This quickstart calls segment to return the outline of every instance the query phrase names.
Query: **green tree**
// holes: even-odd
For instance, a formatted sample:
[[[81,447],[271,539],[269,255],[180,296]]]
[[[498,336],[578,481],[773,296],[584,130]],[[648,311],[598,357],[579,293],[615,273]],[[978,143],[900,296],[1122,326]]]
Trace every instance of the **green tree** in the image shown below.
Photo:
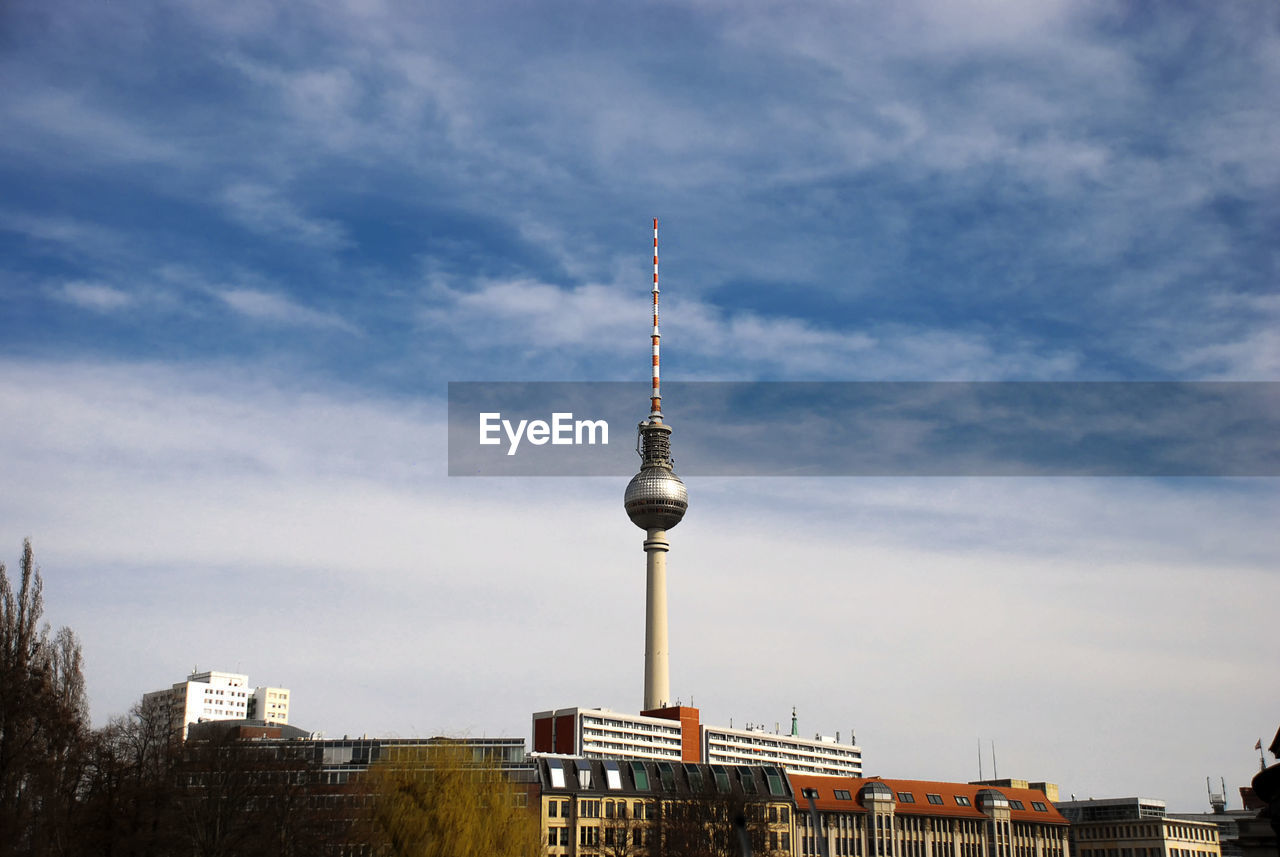
[[[80,788],[88,756],[89,735],[80,643],[69,628],[61,628],[52,637],[43,617],[42,581],[29,541],[24,542],[18,590],[13,589],[4,564],[0,562],[0,832],[0,856],[62,854],[73,851],[69,838],[74,833]]]
[[[372,797],[370,839],[380,857],[453,857],[484,854],[493,857],[537,857],[541,852],[538,818],[527,807],[527,792],[509,780],[501,768],[474,760],[469,749],[460,744],[441,742],[373,765],[361,781]]]

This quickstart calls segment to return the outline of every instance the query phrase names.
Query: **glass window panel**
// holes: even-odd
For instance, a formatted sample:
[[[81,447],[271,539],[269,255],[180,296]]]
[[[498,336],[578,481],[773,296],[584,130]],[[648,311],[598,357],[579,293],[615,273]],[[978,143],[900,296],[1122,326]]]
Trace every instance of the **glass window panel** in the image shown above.
[[[728,774],[725,768],[719,765],[712,765],[711,768],[718,793],[729,794],[731,790]]]

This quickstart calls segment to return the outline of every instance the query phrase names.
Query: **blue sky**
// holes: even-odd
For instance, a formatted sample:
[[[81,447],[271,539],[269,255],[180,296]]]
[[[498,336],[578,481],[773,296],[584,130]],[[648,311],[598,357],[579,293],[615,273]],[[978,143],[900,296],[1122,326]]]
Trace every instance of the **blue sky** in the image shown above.
[[[1280,14],[1273,4],[913,3],[464,4],[18,2],[0,10],[0,468],[0,539],[13,563],[29,535],[46,570],[51,618],[84,636],[94,716],[100,721],[198,664],[293,687],[297,722],[329,733],[528,732],[528,711],[577,703],[635,708],[640,680],[640,545],[611,480],[458,480],[445,477],[444,397],[448,380],[634,380],[643,417],[651,216],[662,219],[664,373],[678,380],[1279,380]],[[872,773],[923,778],[971,778],[976,738],[997,739],[1003,771],[1098,796],[1140,792],[1192,808],[1205,774],[1244,784],[1254,740],[1277,726],[1268,605],[1276,602],[1275,480],[707,479],[690,483],[692,512],[672,537],[673,687],[719,722],[778,722],[799,705],[804,730],[856,730]]]

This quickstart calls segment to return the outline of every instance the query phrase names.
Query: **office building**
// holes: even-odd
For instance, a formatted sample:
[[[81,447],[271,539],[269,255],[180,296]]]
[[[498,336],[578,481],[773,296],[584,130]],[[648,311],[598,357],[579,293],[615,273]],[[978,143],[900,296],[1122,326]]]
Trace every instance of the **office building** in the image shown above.
[[[1069,824],[1042,792],[1030,789],[989,787],[969,784],[911,780],[792,775],[788,778],[796,801],[795,856],[800,857],[829,857],[1067,857]]]
[[[1071,857],[1222,857],[1218,828],[1214,823],[1167,817],[1164,801],[1148,798],[1129,797],[1125,798],[1058,802],[1056,806],[1071,823]]]
[[[176,683],[167,689],[146,693],[143,697],[143,706],[160,705],[168,711],[172,731],[185,740],[189,724],[217,720],[254,720],[277,725],[287,724],[289,712],[289,690],[284,688],[268,687],[249,688],[247,675],[216,671],[197,672],[190,673],[186,681]]]

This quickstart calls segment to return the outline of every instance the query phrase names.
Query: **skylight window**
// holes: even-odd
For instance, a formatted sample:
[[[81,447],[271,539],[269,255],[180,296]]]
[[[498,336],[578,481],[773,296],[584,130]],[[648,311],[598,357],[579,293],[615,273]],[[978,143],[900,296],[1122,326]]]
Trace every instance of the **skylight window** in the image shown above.
[[[657,765],[661,788],[665,791],[671,792],[675,790],[674,770],[669,762],[659,762]]]
[[[687,763],[683,766],[690,786],[690,790],[696,793],[700,793],[704,791],[704,784],[701,769],[695,764]]]
[[[1038,812],[1047,812],[1047,809],[1044,803],[1040,802],[1033,801],[1032,804],[1033,809]]]
[[[635,784],[638,790],[649,790],[649,784],[648,773],[642,762],[634,761],[630,763]]]
[[[753,795],[758,793],[752,770],[750,767],[740,766],[737,768],[739,777],[744,793]]]
[[[847,801],[852,800],[851,794],[849,790],[836,789],[834,792],[835,799]]]
[[[941,805],[944,803],[943,799],[941,795],[937,794],[928,793],[926,796],[929,803],[935,805]]]
[[[613,760],[605,760],[603,763],[605,774],[607,788],[611,790],[620,790],[622,786],[619,766],[617,761]]]
[[[958,805],[963,806],[971,806],[970,800],[967,796],[961,795],[955,795],[955,801]]]
[[[772,796],[783,796],[785,793],[781,775],[777,769],[773,767],[766,767],[765,770],[769,792]]]
[[[1017,810],[1025,810],[1025,807],[1022,801],[1013,799],[1009,799],[1008,802],[1011,808]]]
[[[551,780],[551,786],[554,788],[564,788],[566,784],[565,775],[560,759],[548,759],[547,762]]]
[[[724,766],[718,765],[712,765],[711,767],[717,791],[723,794],[728,794],[731,790],[728,774]]]
[[[898,792],[897,796],[900,802],[907,803],[916,803],[913,793],[909,792]]]

